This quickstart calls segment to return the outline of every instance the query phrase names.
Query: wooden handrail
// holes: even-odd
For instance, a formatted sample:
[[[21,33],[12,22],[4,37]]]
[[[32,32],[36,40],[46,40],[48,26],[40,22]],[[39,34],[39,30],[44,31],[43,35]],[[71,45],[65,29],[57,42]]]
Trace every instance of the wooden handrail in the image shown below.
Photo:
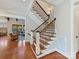
[[[53,18],[55,19],[51,21],[41,32],[47,28],[50,24],[56,20],[56,18]]]
[[[46,12],[37,1],[35,1],[43,11],[47,16],[49,16]]]
[[[32,35],[30,33],[26,33],[30,36]]]
[[[40,33],[45,29],[47,28],[47,26],[48,26],[57,19],[55,17],[54,20],[50,22]],[[33,31],[34,30],[30,30],[33,32],[46,22],[47,21],[44,22],[38,27]],[[29,36],[32,36],[30,35],[32,34],[28,33]],[[38,30],[37,32],[39,32]]]
[[[49,15],[47,20],[45,21],[34,30],[30,30],[33,32],[35,31],[48,21],[50,17],[50,15]]]

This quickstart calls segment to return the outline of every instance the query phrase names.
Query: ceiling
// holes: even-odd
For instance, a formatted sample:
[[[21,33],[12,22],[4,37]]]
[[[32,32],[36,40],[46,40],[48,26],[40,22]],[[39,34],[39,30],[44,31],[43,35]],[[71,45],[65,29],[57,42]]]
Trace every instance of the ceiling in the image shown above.
[[[27,0],[24,2],[21,0],[0,0],[0,10],[4,10],[9,12],[21,15],[25,15],[28,8],[29,4],[31,0]]]
[[[27,9],[28,11],[29,6],[32,1],[33,0],[27,0],[24,2],[21,0],[0,0],[0,12],[1,10],[6,11],[13,14],[17,15],[21,15],[22,16],[26,15]],[[49,3],[56,4],[60,3],[62,0],[47,0]],[[4,13],[5,13],[5,12],[4,11]]]

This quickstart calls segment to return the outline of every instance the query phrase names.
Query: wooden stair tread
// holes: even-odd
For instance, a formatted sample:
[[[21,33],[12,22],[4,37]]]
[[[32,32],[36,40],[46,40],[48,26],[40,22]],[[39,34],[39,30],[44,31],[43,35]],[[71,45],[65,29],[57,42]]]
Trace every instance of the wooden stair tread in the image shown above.
[[[45,50],[46,48],[42,45],[40,43],[40,50]]]
[[[42,32],[44,33],[55,34],[57,33],[51,32]]]
[[[44,44],[45,45],[49,45],[49,43],[45,41],[44,42],[41,38],[40,41],[40,42]]]
[[[45,37],[41,36],[41,38],[45,39],[47,41],[52,41],[49,37],[49,39]]]
[[[53,26],[55,25],[50,25],[46,28],[55,28]]]
[[[42,34],[46,35],[50,35],[51,36],[57,34],[55,33],[48,32],[44,32],[40,34],[44,35]]]

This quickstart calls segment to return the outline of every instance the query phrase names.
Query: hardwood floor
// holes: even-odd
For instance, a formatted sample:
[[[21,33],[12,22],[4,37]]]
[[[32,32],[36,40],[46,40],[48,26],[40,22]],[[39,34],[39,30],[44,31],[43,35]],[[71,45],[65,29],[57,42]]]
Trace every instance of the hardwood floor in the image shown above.
[[[48,56],[45,56],[39,59],[69,59],[59,53],[55,51],[55,52],[52,53],[47,55]]]
[[[1,37],[0,40],[0,59],[36,59],[36,58],[33,53],[30,47],[29,43],[25,43],[25,41],[18,41],[20,42],[16,41],[12,41],[7,37]]]
[[[0,37],[0,59],[36,59],[36,58],[30,47],[30,44],[29,43],[25,43],[25,41],[11,41],[9,37],[5,36],[6,37]],[[41,59],[68,59],[66,58],[57,52],[53,52],[55,53],[52,53],[44,57],[40,58]]]
[[[77,52],[76,57],[76,59],[79,59],[79,52]]]

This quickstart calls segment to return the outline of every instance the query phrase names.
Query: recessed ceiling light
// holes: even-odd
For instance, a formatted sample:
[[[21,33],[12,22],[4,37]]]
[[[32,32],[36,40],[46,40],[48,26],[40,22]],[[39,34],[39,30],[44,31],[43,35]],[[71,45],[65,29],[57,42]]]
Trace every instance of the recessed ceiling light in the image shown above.
[[[24,2],[27,0],[22,0]]]

